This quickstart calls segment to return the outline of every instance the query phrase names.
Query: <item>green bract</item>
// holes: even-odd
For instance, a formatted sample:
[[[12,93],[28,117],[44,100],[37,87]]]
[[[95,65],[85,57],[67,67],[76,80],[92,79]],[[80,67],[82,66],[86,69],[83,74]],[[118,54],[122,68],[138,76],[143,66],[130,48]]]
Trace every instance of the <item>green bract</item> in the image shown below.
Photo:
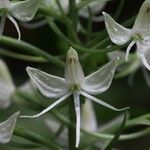
[[[31,20],[32,20],[38,9],[40,4],[41,0],[30,0],[15,2],[16,1],[2,0],[0,2],[0,15],[1,19],[0,26],[0,35],[2,35],[3,34],[4,26],[6,18],[6,17],[9,18],[9,19],[14,25],[17,30],[18,34],[18,39],[20,40],[21,37],[19,28],[17,22],[13,19],[15,18],[22,22],[27,22]]]
[[[78,147],[80,138],[80,95],[81,95],[98,103],[106,107],[116,111],[121,111],[125,109],[117,109],[114,107],[108,104],[93,96],[91,95],[96,95],[100,94],[105,91],[109,88],[112,81],[117,64],[119,58],[117,57],[105,65],[97,71],[93,73],[86,77],[85,78],[84,73],[79,61],[78,55],[76,51],[72,48],[70,48],[67,54],[66,64],[65,71],[65,78],[63,78],[51,75],[37,69],[29,67],[27,67],[27,72],[31,79],[33,83],[39,90],[44,96],[51,98],[59,98],[58,100],[38,114],[37,115],[29,116],[22,116],[20,117],[27,118],[35,118],[40,116],[47,112],[66,99],[73,94],[76,116],[76,147]]]

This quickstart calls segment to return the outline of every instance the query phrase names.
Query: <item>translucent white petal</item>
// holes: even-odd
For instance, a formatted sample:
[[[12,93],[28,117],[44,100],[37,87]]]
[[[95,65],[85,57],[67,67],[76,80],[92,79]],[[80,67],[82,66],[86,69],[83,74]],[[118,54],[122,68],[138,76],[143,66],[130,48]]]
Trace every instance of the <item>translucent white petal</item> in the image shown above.
[[[97,71],[91,74],[85,78],[85,82],[82,86],[82,90],[85,91],[90,94],[95,95],[99,94],[107,90],[110,86],[115,72],[116,68],[119,58],[117,56],[116,58],[112,60]]]
[[[97,129],[97,124],[95,112],[92,104],[91,100],[90,100],[86,98],[85,101],[85,102],[82,106],[82,122],[81,124],[83,129],[86,129],[88,131],[95,132]]]
[[[139,32],[139,31],[147,34],[148,33],[150,32],[150,2],[149,0],[145,0],[142,6],[141,7],[136,19],[135,23],[134,24],[133,29],[135,32]]]
[[[126,43],[130,40],[131,36],[131,30],[124,27],[115,22],[111,16],[104,12],[103,12],[105,24],[107,31],[112,42],[118,45],[122,45]]]
[[[75,109],[76,115],[76,149],[79,145],[80,139],[80,123],[81,125],[80,120],[80,104],[79,93],[75,93],[73,94],[74,98]]]
[[[124,51],[117,50],[115,51],[109,52],[107,55],[109,59],[110,60],[115,59],[113,58],[119,57],[121,61],[122,60],[125,60],[125,55],[126,55]]]
[[[62,97],[48,107],[39,113],[35,115],[29,116],[28,115],[20,116],[22,118],[37,118],[44,114],[52,109],[56,106],[63,101],[73,93],[68,93]]]
[[[127,107],[127,108],[118,109],[103,101],[95,97],[93,97],[93,96],[86,93],[82,91],[80,91],[80,94],[86,97],[87,98],[88,98],[94,101],[99,104],[104,106],[112,110],[117,111],[123,111],[130,108]]]
[[[7,16],[3,15],[1,16],[0,25],[0,36],[3,34],[4,28],[6,17]]]
[[[15,127],[17,119],[20,113],[21,112],[17,112],[14,114],[5,121],[1,123],[0,124],[0,143],[8,143],[10,141]]]
[[[62,78],[48,74],[44,72],[34,68],[28,67],[27,66],[27,70],[26,68],[28,74],[33,82],[33,83],[39,90],[44,96],[51,98],[58,98],[66,94],[68,91],[69,90],[66,84],[66,81]]]
[[[79,85],[83,83],[84,81],[84,75],[83,70],[80,64],[77,52],[71,47],[70,48],[68,51],[66,61],[65,74],[65,78],[68,84],[70,85],[79,84]]]
[[[16,19],[12,19],[14,18],[9,15],[6,16],[9,18],[9,19],[14,25],[17,31],[18,35],[18,40],[22,39],[21,38],[21,35],[19,27],[16,21],[14,20]]]
[[[42,0],[24,0],[26,1],[12,2],[10,4],[11,15],[12,15],[20,21],[24,22],[28,22],[28,21],[32,20],[36,13],[40,5],[41,1]]]
[[[9,71],[7,66],[3,60],[1,58],[0,60],[0,90],[1,88],[0,93],[0,108],[6,108],[10,105],[11,101],[11,96],[15,90],[15,86],[12,79]]]

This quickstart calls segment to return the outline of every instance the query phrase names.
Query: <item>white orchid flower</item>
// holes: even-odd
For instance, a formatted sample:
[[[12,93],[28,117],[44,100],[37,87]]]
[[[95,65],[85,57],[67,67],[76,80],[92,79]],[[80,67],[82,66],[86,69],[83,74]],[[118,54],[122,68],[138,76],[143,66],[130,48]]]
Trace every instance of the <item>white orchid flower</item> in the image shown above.
[[[146,0],[141,7],[135,22],[133,27],[132,29],[128,29],[115,22],[111,16],[104,12],[103,12],[105,23],[106,28],[110,38],[113,43],[117,45],[122,45],[132,40],[132,41],[129,45],[126,52],[126,60],[128,60],[128,56],[131,49],[134,44],[138,45],[137,46],[137,54],[139,58],[140,58],[147,69],[150,70],[150,55],[149,51],[150,47],[150,9],[150,0]]]
[[[11,139],[13,132],[17,121],[18,115],[19,117],[20,112],[17,112],[11,116],[5,121],[1,123],[0,124],[0,143],[4,144],[8,143]]]
[[[72,48],[70,48],[67,54],[66,64],[65,71],[65,79],[63,78],[51,75],[37,69],[29,67],[27,67],[27,72],[31,79],[34,84],[44,96],[51,98],[59,98],[59,99],[41,112],[36,115],[30,116],[22,116],[20,117],[29,118],[36,118],[44,114],[66,99],[73,94],[76,116],[76,147],[78,147],[80,138],[80,95],[81,95],[98,103],[108,108],[117,111],[121,111],[125,109],[117,109],[114,107],[108,104],[93,96],[91,95],[97,95],[107,90],[111,84],[118,60],[118,57],[114,59],[102,67],[102,68],[86,77],[85,78],[84,73],[80,64],[77,52]]]
[[[7,66],[4,61],[0,59],[0,90],[1,88],[0,93],[0,108],[8,108],[6,107],[10,106],[11,101],[11,97],[13,93],[15,90],[15,86],[12,79],[9,71]]]
[[[19,27],[17,23],[14,18],[15,18],[22,22],[27,22],[32,20],[39,7],[41,0],[33,0],[17,1],[1,0],[0,1],[0,15],[1,19],[0,24],[0,35],[4,34],[3,33],[5,22],[6,18],[8,18],[14,25],[18,33],[18,40],[20,40],[21,36]]]

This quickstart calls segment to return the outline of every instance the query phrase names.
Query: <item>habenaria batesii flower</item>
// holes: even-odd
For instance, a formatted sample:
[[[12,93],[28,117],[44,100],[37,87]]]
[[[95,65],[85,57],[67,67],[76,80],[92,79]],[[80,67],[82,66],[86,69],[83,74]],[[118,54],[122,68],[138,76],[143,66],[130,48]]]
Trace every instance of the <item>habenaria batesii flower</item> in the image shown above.
[[[4,34],[3,33],[5,22],[6,18],[8,18],[14,25],[18,33],[18,37],[19,41],[21,37],[20,33],[20,30],[17,23],[14,18],[15,18],[22,22],[27,22],[32,20],[38,9],[40,4],[41,0],[33,0],[17,1],[1,0],[0,1],[0,15],[1,19],[0,24],[0,35]]]
[[[122,45],[130,41],[131,39],[131,42],[128,47],[126,53],[126,60],[128,60],[128,56],[131,49],[134,44],[136,44],[137,48],[137,54],[139,58],[140,58],[147,69],[150,70],[150,0],[146,0],[141,7],[132,29],[128,29],[119,24],[115,22],[111,16],[104,12],[103,12],[105,23],[106,28],[110,38],[112,42],[116,44],[117,45]]]
[[[76,115],[76,147],[78,147],[80,138],[80,95],[81,95],[102,105],[108,108],[117,111],[121,111],[125,109],[116,109],[116,108],[97,98],[91,95],[96,95],[100,94],[105,91],[109,88],[112,81],[117,64],[118,60],[118,57],[114,59],[95,72],[86,77],[85,78],[84,73],[79,61],[78,55],[76,51],[72,48],[70,48],[67,54],[66,64],[65,71],[65,78],[62,78],[57,76],[51,75],[37,69],[29,67],[27,67],[27,72],[31,79],[33,83],[39,90],[44,96],[51,98],[58,98],[58,100],[45,109],[43,111],[36,115],[30,116],[22,116],[20,117],[29,118],[35,118],[40,116],[47,112],[66,99],[70,96],[73,95]]]

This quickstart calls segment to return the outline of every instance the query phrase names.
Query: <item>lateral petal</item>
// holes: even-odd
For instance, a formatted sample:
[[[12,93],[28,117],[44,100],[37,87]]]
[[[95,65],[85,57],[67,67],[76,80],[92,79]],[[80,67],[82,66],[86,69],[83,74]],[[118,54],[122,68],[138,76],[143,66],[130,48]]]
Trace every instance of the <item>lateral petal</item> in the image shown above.
[[[5,121],[1,123],[0,124],[0,143],[3,143],[4,144],[9,142],[10,141],[15,127],[17,119],[20,113],[21,112],[17,112],[14,114]]]
[[[105,91],[109,88],[113,78],[117,65],[119,58],[120,57],[116,57],[116,58],[112,60],[97,71],[91,74],[85,78],[85,82],[82,87],[83,91],[85,91],[90,94],[95,95],[99,94]]]
[[[11,1],[10,6],[11,14],[20,21],[24,22],[28,22],[28,21],[32,20],[38,9],[40,5],[41,0],[24,0],[26,1],[12,2]]]
[[[131,29],[128,29],[122,26],[116,22],[114,20],[110,15],[104,12],[103,12],[105,24],[107,31],[112,42],[116,44],[117,45],[122,45],[126,43],[130,40],[131,36]]]
[[[134,32],[138,32],[139,31],[145,34],[148,34],[146,33],[150,32],[150,25],[149,27],[150,21],[150,2],[149,0],[145,0],[139,11],[139,12],[133,27]]]
[[[26,68],[28,74],[33,82],[33,83],[39,90],[44,96],[51,98],[59,98],[64,95],[68,92],[68,88],[66,84],[66,81],[62,78],[48,74],[44,72],[34,68],[28,67],[27,66],[27,70]]]

